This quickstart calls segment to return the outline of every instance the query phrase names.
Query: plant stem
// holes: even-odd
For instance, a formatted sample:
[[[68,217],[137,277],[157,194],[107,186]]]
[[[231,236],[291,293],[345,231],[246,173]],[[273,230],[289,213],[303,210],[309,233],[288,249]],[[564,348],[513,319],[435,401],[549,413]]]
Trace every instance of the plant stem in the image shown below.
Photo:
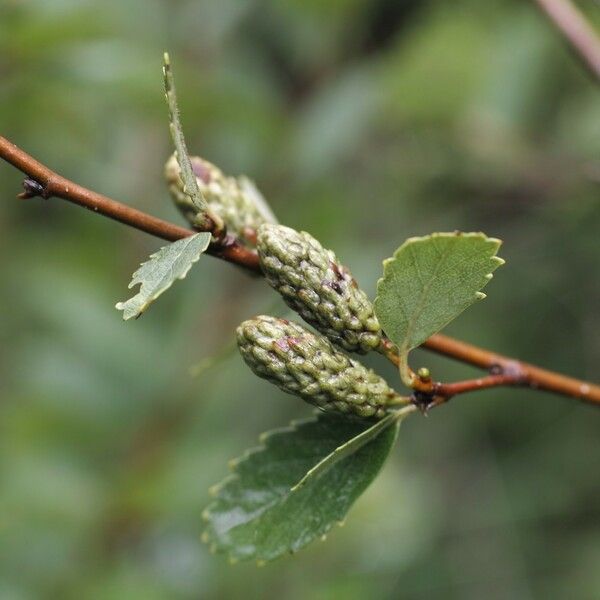
[[[583,15],[570,0],[534,0],[542,11],[549,19],[568,42],[579,58],[596,79],[600,80],[600,39],[592,27],[587,21]]]
[[[5,138],[0,135],[0,157],[27,175],[34,182],[26,180],[25,185],[26,191],[20,196],[25,199],[39,194],[44,198],[57,197],[78,205],[134,228],[168,241],[174,241],[195,234],[193,230],[176,225],[150,215],[83,187],[59,175],[39,162]],[[232,236],[226,236],[217,242],[213,242],[209,248],[208,253],[256,272],[260,274],[260,270],[257,253],[243,246]],[[40,184],[41,190],[34,189],[34,183]]]
[[[507,374],[493,374],[480,378],[445,384],[441,383],[434,384],[434,395],[443,397],[449,399],[453,396],[478,390],[501,386],[525,385],[522,376]]]
[[[578,399],[600,406],[600,386],[585,382],[543,369],[475,346],[437,333],[421,345],[431,351],[492,372],[488,377],[449,384],[433,382],[422,391],[436,395],[438,404],[454,395],[496,386],[517,385],[543,390]],[[0,157],[24,173],[28,178],[24,182],[25,191],[20,197],[27,198],[39,195],[45,198],[58,197],[165,240],[173,241],[192,235],[194,231],[159,219],[85,188],[57,174],[0,135]],[[257,253],[245,247],[232,236],[226,236],[221,240],[213,243],[209,249],[210,254],[242,267],[256,274],[261,274]],[[381,351],[390,361],[399,367],[399,358],[397,350],[390,340],[384,340]]]
[[[435,334],[422,344],[423,348],[470,365],[490,371],[490,376],[448,384],[433,382],[430,389],[430,393],[449,397],[461,393],[498,386],[519,386],[542,390],[579,399],[588,403],[600,406],[600,386],[541,368],[531,364],[478,347],[442,334]],[[400,359],[397,349],[391,341],[386,339],[383,345],[383,354],[396,366],[400,367]],[[426,388],[418,391],[427,392]]]
[[[411,388],[415,382],[416,378],[415,374],[410,367],[408,363],[408,352],[404,351],[400,351],[398,355],[398,366],[401,379],[405,386]]]

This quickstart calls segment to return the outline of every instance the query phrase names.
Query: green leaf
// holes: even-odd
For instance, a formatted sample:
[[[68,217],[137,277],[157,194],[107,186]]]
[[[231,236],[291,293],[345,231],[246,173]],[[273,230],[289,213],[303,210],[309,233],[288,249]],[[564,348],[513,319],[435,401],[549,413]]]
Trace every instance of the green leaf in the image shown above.
[[[150,260],[142,264],[140,268],[133,274],[129,289],[140,283],[141,285],[139,292],[127,301],[117,303],[116,308],[123,311],[123,320],[139,317],[149,306],[153,302],[178,279],[184,279],[194,263],[198,261],[203,252],[207,249],[211,240],[211,233],[201,232],[182,239],[163,247],[157,252],[150,256]]]
[[[376,437],[391,425],[395,423],[400,423],[407,415],[416,410],[416,406],[410,405],[403,409],[391,413],[364,431],[345,443],[338,447],[313,467],[306,474],[291,490],[295,492],[315,478],[319,477],[341,460],[354,453]]]
[[[229,553],[231,561],[253,559],[260,561],[271,560],[287,552],[295,552],[316,538],[322,538],[335,523],[341,523],[352,505],[380,471],[396,439],[398,424],[389,427],[350,454],[343,457],[317,477],[313,477],[294,492],[290,489],[313,467],[347,441],[368,430],[371,423],[329,413],[321,413],[313,418],[293,423],[289,427],[268,432],[260,437],[263,446],[246,452],[244,456],[230,464],[234,473],[210,492],[217,497],[203,514],[208,523],[203,539],[210,544],[212,551]]]
[[[375,312],[385,333],[399,348],[401,352],[406,352],[419,345],[450,322],[472,303],[486,297],[480,291],[490,280],[495,269],[505,262],[495,255],[501,244],[499,240],[487,237],[481,233],[437,233],[424,237],[408,239],[395,253],[393,257],[384,261],[384,277],[378,281]]]
[[[206,212],[207,208],[207,204],[198,186],[196,178],[191,164],[183,132],[177,100],[174,80],[170,60],[168,53],[164,53],[163,69],[165,93],[166,98],[169,109],[170,123],[170,129],[177,156],[177,160],[180,166],[180,174],[183,184],[183,192],[189,196],[199,212]]]

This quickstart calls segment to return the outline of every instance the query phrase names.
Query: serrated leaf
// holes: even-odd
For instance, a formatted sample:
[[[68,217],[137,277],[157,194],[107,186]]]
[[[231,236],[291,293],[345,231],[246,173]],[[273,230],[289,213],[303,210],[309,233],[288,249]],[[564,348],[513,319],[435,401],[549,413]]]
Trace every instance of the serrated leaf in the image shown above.
[[[116,308],[123,311],[123,320],[139,317],[149,306],[153,302],[177,280],[185,277],[194,263],[198,261],[203,252],[208,248],[211,240],[211,233],[201,232],[182,239],[163,247],[157,252],[150,256],[150,260],[142,264],[138,270],[133,274],[129,289],[139,284],[141,285],[139,292],[127,301],[117,303]]]
[[[184,193],[189,196],[199,212],[206,212],[207,208],[207,204],[200,190],[195,177],[189,156],[181,122],[177,99],[173,73],[168,53],[164,53],[163,69],[165,94],[169,110],[171,136],[176,150],[177,158],[180,168],[180,176],[182,180]]]
[[[272,431],[261,436],[262,447],[248,451],[243,457],[232,463],[233,474],[213,490],[216,498],[203,514],[208,523],[204,538],[213,551],[228,553],[232,560],[255,559],[259,561],[271,560],[287,552],[295,552],[316,538],[324,536],[334,524],[342,522],[351,506],[370,484],[382,467],[396,439],[398,426],[393,425],[365,444],[295,491],[290,490],[314,466],[344,443],[369,429],[370,423],[328,413],[322,413],[313,418],[294,423],[290,427]]]
[[[499,240],[487,237],[482,233],[456,233],[437,233],[424,237],[408,239],[390,258],[384,261],[384,276],[378,281],[375,312],[385,333],[402,351],[406,352],[419,345],[432,335],[440,330],[474,302],[485,297],[480,291],[490,280],[495,269],[505,262],[495,255],[501,244]]]
[[[358,435],[338,447],[308,471],[304,477],[292,488],[292,492],[298,490],[315,478],[319,477],[341,460],[352,454],[368,443],[393,424],[400,423],[408,414],[416,409],[415,405],[410,405],[405,408],[391,413]]]

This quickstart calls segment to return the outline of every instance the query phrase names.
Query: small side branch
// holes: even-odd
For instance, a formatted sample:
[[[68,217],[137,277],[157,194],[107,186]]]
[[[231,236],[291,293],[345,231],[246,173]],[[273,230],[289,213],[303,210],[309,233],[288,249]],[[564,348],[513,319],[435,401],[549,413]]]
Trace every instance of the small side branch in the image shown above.
[[[525,384],[523,376],[507,374],[498,374],[494,375],[488,375],[484,377],[446,384],[442,383],[434,384],[433,389],[434,396],[439,396],[447,400],[454,396],[474,391],[496,387],[505,386],[516,386]]]
[[[516,386],[542,390],[578,399],[600,407],[600,386],[541,368],[519,360],[505,356],[441,334],[435,334],[423,343],[422,347],[433,352],[488,371],[489,375],[485,377],[453,383],[444,383],[416,378],[414,388],[416,392],[429,399],[438,398],[433,404],[441,404],[440,398],[448,399],[453,396],[475,390],[501,386]],[[391,341],[385,339],[383,353],[394,365],[399,367],[400,362],[397,350]]]
[[[600,39],[594,30],[582,14],[570,0],[535,0],[540,9],[549,19],[568,42],[577,55],[596,79],[600,81]]]
[[[492,352],[447,336],[442,334],[436,334],[428,339],[423,345],[426,349],[437,353],[486,370],[493,374],[502,374],[516,378],[512,384],[543,390],[579,399],[600,406],[600,386],[541,368],[534,365]]]

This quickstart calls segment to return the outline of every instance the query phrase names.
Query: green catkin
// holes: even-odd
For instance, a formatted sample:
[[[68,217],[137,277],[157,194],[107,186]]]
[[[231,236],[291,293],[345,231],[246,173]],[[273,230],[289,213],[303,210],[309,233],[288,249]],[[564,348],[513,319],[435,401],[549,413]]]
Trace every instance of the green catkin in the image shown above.
[[[383,378],[334,347],[328,339],[321,335],[312,333],[296,323],[268,316],[259,316],[241,324],[237,329],[237,342],[242,357],[255,374],[272,382],[285,392],[296,395],[308,402],[324,410],[365,417],[383,418],[391,407],[402,403],[398,395]]]
[[[343,349],[352,352],[365,353],[380,346],[383,334],[369,298],[358,286],[348,269],[340,264],[332,251],[323,248],[319,242],[306,232],[300,232],[285,226],[266,223],[258,228],[257,247],[262,269],[270,285],[278,291],[289,306],[301,315],[303,319]]]

